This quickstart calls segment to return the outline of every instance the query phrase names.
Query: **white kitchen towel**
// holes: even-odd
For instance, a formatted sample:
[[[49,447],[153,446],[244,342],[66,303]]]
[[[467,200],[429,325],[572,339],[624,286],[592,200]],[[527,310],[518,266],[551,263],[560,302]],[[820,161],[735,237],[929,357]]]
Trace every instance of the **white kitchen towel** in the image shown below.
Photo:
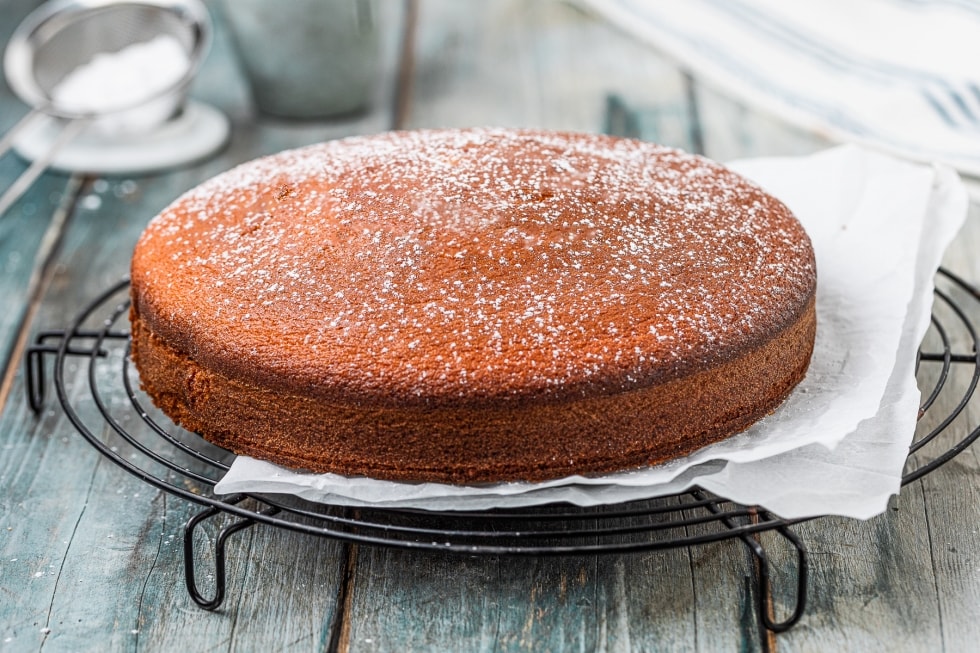
[[[717,89],[796,124],[842,142],[855,142],[924,162],[940,161],[970,175],[980,176],[980,2],[970,0],[686,0],[578,0],[599,15],[666,54],[678,64]]]
[[[745,432],[665,465],[597,477],[572,477],[541,483],[504,483],[475,486],[456,486],[433,483],[400,483],[334,475],[300,473],[241,456],[215,489],[220,493],[251,492],[289,493],[327,503],[449,510],[523,506],[562,501],[587,506],[662,496],[697,485],[740,503],[761,505],[788,519],[834,513],[864,519],[884,511],[888,498],[899,490],[902,470],[914,432],[920,397],[914,374],[916,351],[929,324],[934,278],[941,256],[966,217],[967,199],[962,185],[953,170],[908,163],[853,146],[843,146],[807,157],[747,160],[731,165],[787,203],[804,225],[813,240],[818,265],[818,335],[808,375],[780,409]]]

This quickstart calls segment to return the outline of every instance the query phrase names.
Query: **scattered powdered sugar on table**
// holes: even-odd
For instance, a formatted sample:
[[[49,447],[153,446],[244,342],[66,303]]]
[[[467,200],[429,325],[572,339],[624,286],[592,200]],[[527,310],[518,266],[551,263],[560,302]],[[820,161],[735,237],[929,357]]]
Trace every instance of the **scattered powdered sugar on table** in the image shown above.
[[[197,343],[196,355],[234,374],[236,365],[267,371],[326,394],[381,391],[422,398],[560,395],[629,388],[752,345],[760,334],[795,317],[816,273],[805,232],[779,202],[715,163],[653,144],[597,136],[512,130],[477,129],[394,133],[335,141],[252,161],[215,178],[186,194],[151,223],[136,252],[157,262],[133,283],[168,298],[169,315],[153,315],[153,306],[141,307],[164,336]]]

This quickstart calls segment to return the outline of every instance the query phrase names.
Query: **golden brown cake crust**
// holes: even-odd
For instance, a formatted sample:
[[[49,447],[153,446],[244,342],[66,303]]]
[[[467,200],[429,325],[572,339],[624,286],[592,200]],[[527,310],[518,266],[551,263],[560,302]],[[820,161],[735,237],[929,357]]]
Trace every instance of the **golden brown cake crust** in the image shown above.
[[[775,408],[805,373],[813,343],[815,270],[812,248],[800,225],[780,202],[716,163],[648,143],[602,136],[515,130],[449,130],[392,133],[331,142],[254,161],[217,177],[187,193],[152,222],[137,245],[132,266],[134,358],[144,386],[157,405],[183,425],[232,450],[308,469],[397,479],[460,482],[545,478],[573,473],[595,473],[659,462],[743,429]]]

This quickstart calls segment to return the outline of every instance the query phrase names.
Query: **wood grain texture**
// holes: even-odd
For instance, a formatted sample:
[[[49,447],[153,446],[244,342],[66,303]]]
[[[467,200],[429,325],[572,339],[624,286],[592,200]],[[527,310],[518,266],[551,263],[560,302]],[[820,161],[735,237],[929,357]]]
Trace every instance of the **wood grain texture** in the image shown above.
[[[5,374],[11,361],[16,339],[30,307],[24,299],[30,297],[37,289],[40,271],[56,243],[60,227],[57,215],[63,202],[71,200],[68,177],[64,175],[50,174],[42,177],[4,215],[0,215],[0,298],[8,299],[4,303],[5,310],[0,311],[0,410],[2,410],[9,387],[9,375]],[[29,109],[11,91],[4,78],[0,75],[0,135],[13,127]],[[32,0],[9,0],[2,9],[4,20],[0,21],[0,43],[6,44],[15,27],[38,3]],[[26,170],[27,165],[11,151],[0,157],[0,195]]]
[[[922,580],[916,588],[920,594],[935,601],[938,632],[932,645],[951,651],[976,648],[976,615],[980,614],[980,494],[977,481],[980,476],[980,460],[976,447],[972,447],[943,467],[906,488],[906,492],[915,496],[922,502],[923,521],[914,525],[921,530],[928,546],[932,576],[931,586]],[[968,221],[946,254],[944,265],[970,280],[980,279],[975,251],[980,238],[980,205],[973,203]],[[913,456],[916,462],[927,460],[963,437],[980,423],[980,405],[972,400],[961,417],[947,428],[936,444]],[[931,429],[938,424],[939,418],[949,414],[962,393],[944,393],[935,409],[930,409],[920,425],[920,429]],[[952,388],[965,388],[973,371],[968,366],[960,366],[953,371]],[[960,292],[952,295],[963,305],[971,307],[969,314],[974,323],[980,323],[980,306]],[[970,354],[973,348],[965,333],[960,330],[954,338],[954,348]],[[920,376],[920,388],[929,390],[938,371],[935,367]],[[950,323],[955,322],[946,311]]]
[[[22,333],[39,296],[43,274],[59,243],[63,223],[71,210],[79,180],[59,175],[44,175],[11,207],[5,216],[0,216],[0,297],[12,298],[0,313],[0,411],[4,407],[11,389],[13,369],[18,363],[24,345]],[[10,166],[0,164],[0,188],[5,188],[24,167],[20,162],[10,162]],[[4,174],[8,169],[14,174]]]
[[[183,586],[182,527],[197,508],[145,485],[101,457],[78,436],[62,414],[50,405],[38,420],[23,402],[23,377],[18,365],[11,401],[0,420],[0,651],[256,650],[320,651],[326,647],[336,610],[337,589],[344,572],[341,544],[273,529],[249,529],[231,538],[228,547],[228,600],[217,613],[205,612],[193,604]],[[44,281],[45,296],[30,331],[61,326],[90,299],[128,273],[129,252],[149,219],[184,191],[220,171],[259,155],[324,139],[383,129],[390,125],[396,44],[399,35],[400,7],[394,4],[384,13],[386,58],[374,112],[332,123],[285,123],[254,116],[237,73],[230,45],[220,25],[212,51],[196,83],[193,95],[224,110],[235,123],[231,143],[217,156],[196,166],[140,178],[89,179],[78,190],[74,208],[59,235],[61,245]],[[207,595],[214,582],[208,575],[209,552],[221,522],[205,524],[196,544],[201,563],[199,579]],[[76,399],[85,395],[84,368],[69,362],[68,379]],[[14,308],[24,309],[22,293],[7,282],[0,289],[4,297],[19,298]],[[82,397],[82,417],[93,414],[94,407]],[[65,185],[65,178],[46,178],[43,183]],[[23,251],[25,264],[34,265],[34,253]]]
[[[350,650],[402,651],[569,650],[651,650],[651,643],[679,651],[694,636],[689,607],[693,601],[691,582],[677,571],[689,569],[684,551],[669,551],[621,557],[515,558],[453,556],[440,554],[409,554],[398,551],[361,548],[350,614],[351,627]]]
[[[431,0],[422,2],[416,41],[412,105],[408,127],[520,126],[597,132],[603,130],[607,94],[617,94],[633,105],[662,106],[682,106],[683,81],[676,69],[647,48],[622,37],[615,29],[596,21],[572,5],[558,2],[523,2],[512,0],[492,2]]]

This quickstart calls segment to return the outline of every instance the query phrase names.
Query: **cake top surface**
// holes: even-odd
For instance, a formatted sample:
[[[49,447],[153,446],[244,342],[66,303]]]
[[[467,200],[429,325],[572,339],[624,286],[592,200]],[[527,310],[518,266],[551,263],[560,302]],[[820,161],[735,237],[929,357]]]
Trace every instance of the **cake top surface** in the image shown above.
[[[728,360],[779,332],[801,314],[815,291],[815,258],[804,230],[783,204],[734,173],[706,159],[645,142],[596,135],[499,129],[396,132],[332,141],[255,160],[217,176],[185,194],[152,221],[137,245],[132,266],[133,295],[139,313],[167,343],[229,376],[346,401],[393,403],[558,399],[639,388]]]

